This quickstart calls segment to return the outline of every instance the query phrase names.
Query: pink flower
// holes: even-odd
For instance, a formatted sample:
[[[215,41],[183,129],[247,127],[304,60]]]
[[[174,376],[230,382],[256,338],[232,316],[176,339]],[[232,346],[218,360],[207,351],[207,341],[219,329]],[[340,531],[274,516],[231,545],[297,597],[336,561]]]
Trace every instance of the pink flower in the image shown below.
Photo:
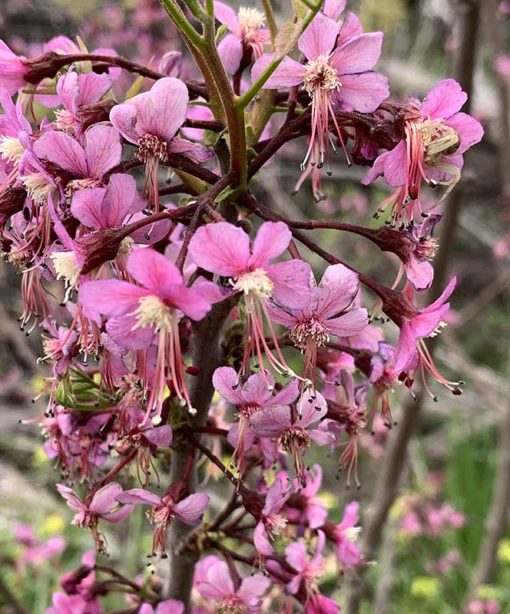
[[[327,516],[327,510],[321,498],[317,496],[322,483],[323,473],[322,467],[318,464],[313,465],[313,472],[309,470],[306,473],[306,486],[293,496],[293,501],[290,502],[292,506],[295,501],[296,507],[290,507],[285,511],[288,517],[302,525],[304,524],[312,529],[316,529],[323,526]]]
[[[67,185],[66,191],[70,194],[77,190],[88,187],[96,187],[102,185],[104,175],[121,162],[122,148],[117,131],[111,126],[104,124],[97,124],[88,129],[83,136],[83,144],[71,136],[61,131],[51,130],[44,131],[34,145],[34,152],[39,158],[47,160],[71,174],[74,178]]]
[[[261,517],[254,531],[253,539],[255,547],[260,554],[267,556],[271,555],[274,551],[269,539],[279,535],[283,532],[287,524],[287,520],[284,514],[278,514],[290,496],[292,491],[289,489],[284,490],[283,481],[277,475],[277,477],[267,492],[264,506],[261,512]]]
[[[102,609],[100,603],[95,599],[87,601],[80,595],[69,595],[57,592],[52,595],[52,605],[46,609],[45,614],[102,614]]]
[[[270,579],[260,574],[255,574],[242,579],[240,586],[236,590],[227,565],[224,561],[219,561],[209,567],[206,573],[206,578],[196,583],[196,588],[203,598],[214,600],[217,604],[217,611],[241,611],[247,614],[256,614],[261,611],[262,598],[270,585]]]
[[[183,314],[194,320],[201,320],[210,309],[212,301],[206,297],[203,288],[186,287],[181,274],[175,265],[151,248],[134,250],[127,259],[127,271],[142,287],[120,280],[93,281],[82,285],[80,292],[80,301],[89,315],[97,318],[99,313],[107,316],[107,330],[112,339],[122,347],[131,350],[146,348],[153,342],[154,336],[158,336],[158,348],[155,371],[152,378],[146,416],[152,412],[154,421],[159,420],[167,382],[175,393],[191,407],[184,376],[178,326],[178,322]],[[204,288],[211,286],[216,289],[214,285],[204,281]]]
[[[357,526],[359,522],[359,502],[353,501],[345,506],[344,512],[342,520],[338,525],[326,524],[323,529],[328,538],[332,539],[336,546],[336,556],[338,561],[341,566],[353,567],[358,565],[361,561],[361,552],[355,541],[361,529]]]
[[[98,530],[97,525],[99,519],[103,519],[109,522],[117,523],[123,520],[132,512],[132,505],[119,506],[119,501],[115,498],[122,492],[122,488],[119,483],[112,482],[95,491],[92,497],[87,497],[84,502],[77,496],[71,488],[61,484],[57,484],[57,489],[62,496],[67,501],[68,506],[76,512],[71,524],[81,527],[87,527],[91,529],[99,551],[104,552],[106,547],[104,539]]]
[[[463,161],[463,154],[472,146],[481,140],[484,133],[480,123],[472,117],[459,111],[467,99],[467,95],[456,81],[448,79],[441,82],[433,88],[421,103],[414,99],[410,101],[405,124],[406,138],[393,149],[380,155],[362,183],[369,184],[382,174],[388,185],[398,189],[380,205],[380,211],[391,205],[392,217],[396,223],[412,221],[416,209],[422,214],[421,191],[422,180],[434,187],[439,184],[448,186],[443,200],[459,180]]]
[[[156,527],[153,540],[153,555],[166,553],[166,531],[174,517],[188,525],[195,526],[200,523],[209,502],[209,496],[204,493],[198,493],[187,496],[179,501],[175,501],[171,494],[167,493],[161,497],[149,491],[139,488],[135,488],[118,494],[117,501],[124,504],[135,505],[151,505],[152,509],[148,513],[148,517]]]
[[[236,73],[240,66],[246,49],[251,49],[255,58],[261,57],[264,51],[264,43],[269,42],[269,31],[263,27],[265,20],[265,14],[254,8],[241,7],[237,13],[230,7],[222,2],[214,1],[215,18],[223,24],[227,26],[229,33],[223,37],[218,47],[218,51],[223,64],[227,72],[232,75]]]
[[[234,290],[242,293],[247,316],[247,325],[245,351],[242,372],[246,374],[250,355],[255,354],[262,369],[264,364],[263,352],[275,370],[288,375],[292,373],[281,352],[274,333],[267,316],[267,299],[272,298],[281,304],[291,307],[298,307],[301,301],[301,294],[309,284],[310,266],[302,260],[294,260],[273,264],[269,264],[287,249],[292,235],[285,223],[266,222],[261,225],[251,248],[249,236],[244,230],[226,222],[220,222],[199,227],[190,242],[189,251],[192,258],[199,267],[224,277],[232,277]],[[276,350],[276,357],[265,340],[263,316],[268,322]],[[266,373],[263,368],[262,375]]]
[[[510,55],[501,55],[496,58],[495,63],[495,68],[497,72],[502,78],[507,79],[510,77]]]
[[[311,155],[313,164],[322,165],[329,156],[330,139],[329,134],[329,122],[333,121],[339,140],[343,143],[341,132],[334,115],[334,105],[342,105],[357,111],[368,113],[374,111],[389,95],[387,77],[371,71],[380,56],[383,36],[381,32],[358,35],[344,40],[339,23],[319,12],[300,38],[298,44],[299,51],[305,56],[306,64],[301,64],[287,55],[263,87],[270,89],[302,85],[312,100],[312,135],[309,147],[302,166],[304,167]],[[252,69],[252,77],[255,81],[261,73],[274,58],[268,54],[258,60]],[[341,44],[337,47],[337,40],[340,35]]]
[[[146,180],[150,201],[154,206],[159,212],[158,177],[159,162],[166,162],[169,153],[183,153],[192,155],[200,161],[204,161],[210,157],[208,150],[176,136],[186,117],[189,99],[187,88],[183,82],[173,77],[167,77],[159,80],[153,85],[150,91],[135,96],[124,103],[114,106],[110,113],[110,121],[127,141],[139,146],[135,156],[146,165]]]
[[[423,339],[434,336],[445,326],[444,320],[450,309],[450,304],[446,302],[455,288],[457,280],[453,277],[441,295],[429,306],[417,311],[415,315],[403,318],[398,342],[395,350],[393,368],[397,374],[407,373],[419,367],[423,375],[428,372],[439,382],[456,394],[462,394],[459,388],[460,382],[451,382],[445,379],[439,372],[432,359]],[[424,378],[425,386],[431,397],[436,397],[429,391]]]
[[[246,382],[242,382],[236,372],[231,367],[219,367],[213,374],[213,384],[215,388],[222,396],[227,401],[236,407],[237,415],[239,419],[239,426],[237,430],[237,442],[234,454],[241,466],[244,454],[246,436],[250,427],[251,416],[265,408],[275,408],[289,404],[295,401],[299,393],[297,381],[290,383],[275,394],[273,394],[275,382],[273,375],[269,373],[264,374],[258,373],[251,375]]]
[[[363,308],[353,308],[353,302],[359,290],[358,276],[340,263],[327,268],[318,287],[312,274],[309,286],[300,296],[301,302],[299,308],[290,308],[280,304],[275,300],[269,302],[268,311],[272,319],[290,329],[289,336],[294,343],[305,355],[305,375],[314,383],[318,348],[323,347],[330,339],[330,335],[341,337],[351,337],[361,332],[368,324],[367,310]]]
[[[289,406],[274,407],[262,410],[253,415],[251,419],[251,424],[254,431],[259,437],[279,438],[279,443],[283,450],[291,454],[293,458],[297,474],[302,486],[306,486],[306,473],[302,458],[304,450],[309,446],[312,440],[319,445],[325,445],[331,442],[331,437],[329,433],[319,430],[317,423],[324,418],[328,410],[327,402],[320,393],[306,390],[298,402],[297,417]]]
[[[24,86],[25,82],[24,78],[29,70],[24,58],[15,54],[7,45],[3,40],[0,40],[0,86],[4,87],[11,96]]]
[[[181,601],[170,599],[161,602],[154,608],[149,604],[143,604],[140,608],[137,614],[184,614],[184,605]]]

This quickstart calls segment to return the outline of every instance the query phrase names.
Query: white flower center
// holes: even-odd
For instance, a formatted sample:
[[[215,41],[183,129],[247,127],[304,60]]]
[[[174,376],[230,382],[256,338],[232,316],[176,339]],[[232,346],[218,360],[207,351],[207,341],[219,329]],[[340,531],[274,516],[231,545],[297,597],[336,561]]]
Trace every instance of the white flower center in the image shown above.
[[[0,139],[0,153],[2,157],[6,160],[11,162],[17,165],[20,163],[21,159],[25,152],[25,150],[21,142],[18,138],[12,137],[4,137]]]
[[[360,534],[363,528],[359,527],[350,527],[346,529],[345,530],[344,534],[347,540],[352,543],[356,543]]]
[[[265,21],[265,17],[263,13],[254,8],[242,7],[239,9],[238,16],[239,24],[244,30],[246,34],[251,34],[263,26]]]
[[[298,348],[302,350],[306,350],[308,342],[310,342],[317,347],[321,347],[330,341],[330,337],[326,327],[320,320],[314,316],[310,320],[297,324],[290,332],[289,337]]]
[[[27,192],[37,204],[44,204],[47,200],[48,195],[52,188],[51,184],[47,180],[42,173],[35,172],[37,173],[31,173],[20,177],[20,179],[24,185]]]
[[[337,70],[329,63],[329,59],[327,55],[320,55],[314,60],[309,61],[305,66],[304,87],[311,96],[316,90],[320,89],[329,91],[336,89],[341,86]]]
[[[153,294],[140,298],[138,306],[134,313],[137,318],[137,322],[133,329],[144,327],[153,327],[157,331],[164,330],[169,332],[173,329],[174,323],[174,313],[173,309],[167,306],[159,297]]]
[[[65,283],[66,288],[71,288],[75,286],[80,276],[80,267],[77,261],[75,253],[71,251],[67,252],[55,252],[50,255],[53,262],[56,274],[58,280],[63,279]]]
[[[72,113],[65,109],[61,109],[56,111],[55,112],[56,121],[55,122],[57,129],[63,131],[67,133],[73,133],[76,121]]]
[[[118,252],[125,255],[128,254],[133,250],[134,241],[131,237],[126,237],[121,241]]]
[[[234,285],[235,290],[242,291],[245,295],[255,297],[261,299],[267,299],[272,295],[273,289],[273,283],[264,269],[256,269],[253,271],[247,272],[240,275]]]

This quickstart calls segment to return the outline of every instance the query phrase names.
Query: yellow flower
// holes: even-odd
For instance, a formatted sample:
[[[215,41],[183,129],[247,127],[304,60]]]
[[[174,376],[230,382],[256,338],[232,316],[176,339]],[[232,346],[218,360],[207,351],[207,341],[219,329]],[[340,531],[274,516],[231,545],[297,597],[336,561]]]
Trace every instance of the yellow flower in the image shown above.
[[[498,559],[501,563],[506,564],[510,563],[510,539],[503,539],[500,543],[498,549]]]
[[[62,517],[56,514],[51,514],[46,518],[42,528],[42,533],[46,536],[50,536],[59,533],[63,531],[65,527],[65,523]]]
[[[412,596],[424,599],[433,599],[439,596],[440,592],[440,584],[438,579],[428,576],[418,576],[413,579],[410,591]]]

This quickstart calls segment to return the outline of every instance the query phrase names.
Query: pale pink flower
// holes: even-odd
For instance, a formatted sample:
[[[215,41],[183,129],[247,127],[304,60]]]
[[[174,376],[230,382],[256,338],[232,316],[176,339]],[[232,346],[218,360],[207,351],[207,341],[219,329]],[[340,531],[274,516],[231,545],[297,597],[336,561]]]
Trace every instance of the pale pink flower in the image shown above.
[[[29,68],[25,60],[22,56],[17,56],[7,45],[3,40],[0,40],[0,86],[4,87],[11,96],[24,86],[25,82],[24,76],[28,73]]]
[[[181,601],[170,599],[158,603],[155,608],[150,605],[146,603],[142,605],[138,611],[138,614],[184,614],[184,605]]]
[[[290,488],[284,488],[283,480],[277,476],[267,493],[260,519],[254,531],[253,538],[255,547],[260,554],[266,556],[273,554],[274,550],[269,539],[279,535],[285,530],[287,523],[287,519],[285,514],[279,514],[292,492]]]
[[[345,506],[342,520],[339,524],[335,525],[328,523],[323,527],[326,536],[334,542],[336,547],[336,556],[339,563],[342,567],[353,567],[360,564],[362,557],[360,549],[356,544],[356,539],[361,529],[358,527],[359,521],[359,503],[354,500]]]

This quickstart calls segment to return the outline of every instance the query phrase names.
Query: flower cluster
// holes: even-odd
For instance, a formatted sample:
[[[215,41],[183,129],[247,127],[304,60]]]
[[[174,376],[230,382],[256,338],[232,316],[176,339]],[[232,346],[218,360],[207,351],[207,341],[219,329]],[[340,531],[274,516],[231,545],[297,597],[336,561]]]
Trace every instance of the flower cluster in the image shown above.
[[[166,8],[191,49],[203,77],[185,82],[172,68],[175,56],[161,56],[159,73],[103,49],[89,54],[68,40],[34,58],[19,57],[2,41],[0,48],[0,231],[5,259],[20,271],[23,302],[21,328],[43,330],[43,357],[50,367],[41,396],[46,406],[40,419],[48,457],[57,461],[66,482],[56,487],[74,513],[72,524],[90,530],[100,553],[108,549],[103,526],[123,521],[137,505],[144,505],[154,530],[152,555],[180,566],[183,551],[201,557],[194,571],[194,600],[201,611],[266,612],[272,599],[301,603],[306,612],[337,612],[340,607],[320,589],[329,557],[339,571],[366,564],[358,544],[359,504],[349,501],[338,524],[319,494],[324,472],[320,464],[308,466],[309,447],[326,447],[357,484],[358,441],[379,412],[386,427],[392,426],[391,393],[400,382],[411,388],[416,374],[434,379],[459,395],[459,384],[442,377],[424,341],[442,329],[456,280],[452,279],[440,297],[427,307],[417,307],[416,294],[431,286],[436,239],[431,236],[439,214],[420,222],[423,186],[445,185],[444,197],[458,181],[465,151],[483,137],[478,121],[459,111],[467,97],[455,81],[444,80],[421,102],[389,103],[388,78],[373,70],[381,52],[383,33],[364,33],[359,19],[338,0],[326,0],[297,21],[298,35],[284,48],[265,27],[268,17],[253,8],[234,9],[215,1],[213,15],[196,2],[191,12],[204,23],[203,36],[179,9]],[[370,239],[382,250],[396,254],[401,264],[393,287],[387,287],[334,256],[299,231],[325,226],[294,222],[272,210],[251,191],[261,169],[287,141],[301,136],[310,138],[299,185],[311,173],[314,194],[318,194],[321,171],[339,142],[349,162],[372,164],[365,184],[382,175],[395,193],[379,207],[400,227],[368,229],[342,224],[329,226]],[[65,576],[48,612],[101,611],[100,598],[110,586],[88,553],[80,569]],[[116,573],[116,583],[125,586],[142,614],[185,611],[191,598],[174,585],[166,595]],[[208,493],[198,456],[220,471],[233,489],[231,500],[221,509]],[[380,308],[400,331],[395,346],[384,340],[385,330],[372,318]],[[318,275],[296,246],[300,241],[324,260]],[[270,121],[276,101],[287,110],[285,122],[276,133]],[[377,295],[377,305],[369,310],[363,288]],[[119,69],[147,78],[129,80]],[[170,463],[171,479],[161,470]],[[251,566],[264,571],[250,576]]]

